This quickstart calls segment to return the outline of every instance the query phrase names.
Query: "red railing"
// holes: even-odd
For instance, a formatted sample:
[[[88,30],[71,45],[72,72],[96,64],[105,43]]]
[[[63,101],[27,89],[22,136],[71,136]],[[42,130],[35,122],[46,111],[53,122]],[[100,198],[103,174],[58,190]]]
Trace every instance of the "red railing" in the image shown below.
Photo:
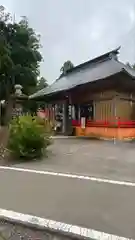
[[[86,127],[90,127],[94,126],[101,127],[114,127],[112,126],[119,127],[135,127],[135,121],[130,120],[128,121],[123,121],[119,119],[112,121],[102,121],[104,120],[100,121],[102,120],[92,121],[88,120],[86,123]],[[72,120],[72,126],[77,127],[81,126],[81,121],[76,120]]]

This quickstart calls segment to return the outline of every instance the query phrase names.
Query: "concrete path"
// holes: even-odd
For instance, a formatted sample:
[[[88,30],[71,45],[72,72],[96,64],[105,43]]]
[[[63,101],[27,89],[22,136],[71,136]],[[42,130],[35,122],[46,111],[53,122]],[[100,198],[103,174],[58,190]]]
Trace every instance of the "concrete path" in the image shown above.
[[[93,181],[88,178],[88,180],[63,176],[53,176],[48,173],[44,174],[41,172],[37,173],[25,171],[16,171],[12,169],[4,169],[0,168],[0,208],[8,209],[13,211],[25,213],[47,218],[67,223],[90,228],[103,232],[129,238],[135,238],[135,209],[134,205],[135,201],[135,188],[134,184],[125,186],[124,183],[112,182],[104,183],[101,178]]]
[[[96,177],[107,178],[116,180],[135,181],[135,143],[123,143],[117,142],[117,143],[102,141],[94,141],[87,139],[55,139],[53,145],[49,147],[49,152],[48,157],[42,161],[38,161],[19,164],[15,164],[16,167],[30,168],[40,170],[47,170],[57,172],[67,172],[71,173],[78,174],[88,175]]]

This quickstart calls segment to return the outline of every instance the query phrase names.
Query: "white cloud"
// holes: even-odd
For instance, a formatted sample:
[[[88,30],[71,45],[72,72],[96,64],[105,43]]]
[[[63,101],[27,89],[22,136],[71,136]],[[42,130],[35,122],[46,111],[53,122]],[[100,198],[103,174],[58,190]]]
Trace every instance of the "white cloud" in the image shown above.
[[[100,0],[70,0],[66,1],[60,0],[19,0],[0,0],[1,4],[5,4],[9,8],[16,13],[16,16],[20,16],[24,15],[28,16],[30,23],[42,37],[41,39],[43,47],[42,51],[44,58],[44,62],[41,66],[42,74],[51,81],[55,79],[59,74],[59,70],[64,61],[68,59],[74,62],[74,64],[78,64],[89,59],[99,55],[120,45],[122,45],[121,54],[120,56],[123,61],[128,61],[135,62],[135,0]]]

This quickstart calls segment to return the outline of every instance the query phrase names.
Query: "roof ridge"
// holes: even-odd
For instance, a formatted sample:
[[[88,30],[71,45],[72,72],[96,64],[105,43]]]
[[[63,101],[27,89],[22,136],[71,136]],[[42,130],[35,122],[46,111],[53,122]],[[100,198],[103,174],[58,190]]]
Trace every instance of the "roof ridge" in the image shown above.
[[[75,67],[67,71],[67,73],[65,76],[69,74],[68,73],[70,73],[79,68],[85,67],[86,65],[95,63],[99,63],[103,61],[105,61],[114,57],[115,56],[117,56],[119,54],[120,46],[119,47],[115,49],[105,53],[99,56],[89,60],[85,62],[75,66]]]

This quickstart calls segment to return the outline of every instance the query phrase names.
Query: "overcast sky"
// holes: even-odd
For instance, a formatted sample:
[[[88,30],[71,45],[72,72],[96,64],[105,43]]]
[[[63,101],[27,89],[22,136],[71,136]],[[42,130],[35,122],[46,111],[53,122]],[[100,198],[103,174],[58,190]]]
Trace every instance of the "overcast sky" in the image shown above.
[[[36,32],[41,34],[42,52],[44,59],[44,61],[41,66],[41,73],[48,81],[50,83],[58,77],[60,73],[60,68],[64,61],[71,60],[76,65],[81,63],[106,52],[121,45],[120,59],[125,62],[130,61],[131,63],[135,62],[135,0],[22,0],[0,0],[0,5],[4,5],[7,9],[9,11],[16,14],[16,20],[21,16],[27,16],[31,25],[36,31]]]

